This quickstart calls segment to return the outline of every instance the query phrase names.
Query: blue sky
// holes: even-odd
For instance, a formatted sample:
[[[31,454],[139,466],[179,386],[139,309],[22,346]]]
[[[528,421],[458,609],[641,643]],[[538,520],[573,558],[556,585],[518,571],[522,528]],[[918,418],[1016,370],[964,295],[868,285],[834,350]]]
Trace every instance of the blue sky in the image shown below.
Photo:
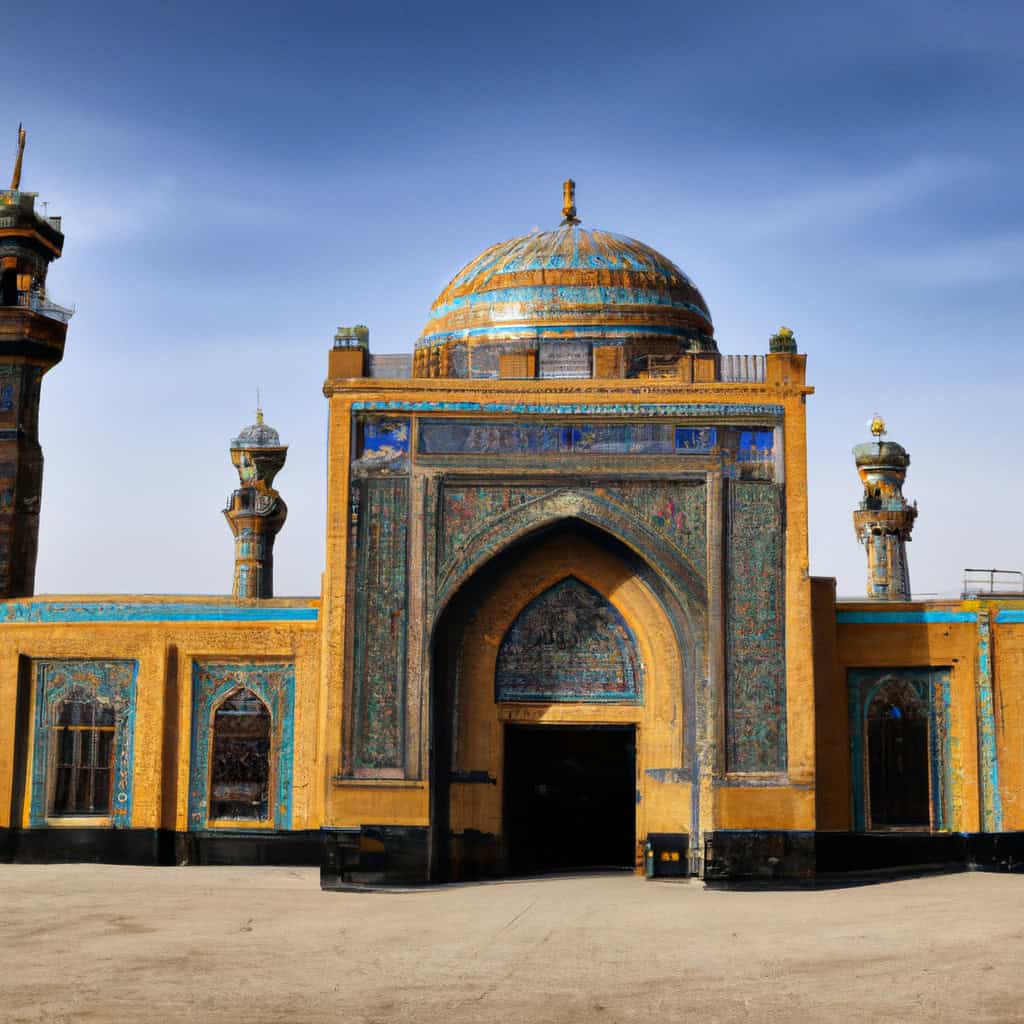
[[[323,564],[326,404],[319,391],[335,326],[365,321],[375,351],[410,351],[432,300],[458,268],[490,243],[558,222],[563,177],[574,176],[583,223],[635,236],[663,251],[693,277],[709,302],[722,352],[761,352],[780,323],[794,328],[817,393],[808,400],[812,573],[838,576],[840,594],[861,593],[865,567],[849,516],[860,494],[850,452],[876,409],[914,458],[905,490],[922,508],[909,554],[916,592],[955,593],[964,566],[1024,568],[1019,514],[1024,487],[1008,456],[1020,446],[1024,375],[1024,160],[1024,7],[1018,4],[920,3],[566,3],[552,4],[40,4],[5,13],[4,106],[12,161],[18,120],[30,131],[23,184],[65,218],[66,253],[50,274],[53,298],[76,306],[65,361],[45,379],[40,427],[46,462],[37,589],[41,592],[224,592],[230,589],[232,544],[220,511],[234,481],[227,440],[252,419],[255,387],[262,385],[267,418],[292,448],[277,483],[291,510],[276,550],[277,592],[317,594]]]

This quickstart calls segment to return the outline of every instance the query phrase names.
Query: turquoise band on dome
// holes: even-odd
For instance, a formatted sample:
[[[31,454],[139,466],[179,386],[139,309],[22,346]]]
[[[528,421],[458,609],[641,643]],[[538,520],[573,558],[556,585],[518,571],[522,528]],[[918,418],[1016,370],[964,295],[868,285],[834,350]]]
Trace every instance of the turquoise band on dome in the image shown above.
[[[436,320],[450,313],[476,306],[492,306],[510,303],[541,303],[553,301],[592,306],[599,312],[609,305],[628,306],[653,306],[685,309],[711,321],[710,314],[698,305],[681,299],[675,299],[664,290],[638,289],[610,286],[550,286],[526,286],[503,288],[474,292],[454,298],[443,304],[435,306],[430,312],[430,320]],[[524,308],[523,317],[527,318],[533,314],[529,308]]]
[[[534,325],[524,324],[499,324],[423,335],[417,342],[417,347],[431,346],[451,341],[464,340],[474,337],[488,337],[497,341],[530,339],[543,340],[581,340],[593,337],[605,338],[610,336],[613,344],[615,338],[629,338],[659,336],[671,338],[686,338],[686,328],[681,326],[621,324],[563,324]]]

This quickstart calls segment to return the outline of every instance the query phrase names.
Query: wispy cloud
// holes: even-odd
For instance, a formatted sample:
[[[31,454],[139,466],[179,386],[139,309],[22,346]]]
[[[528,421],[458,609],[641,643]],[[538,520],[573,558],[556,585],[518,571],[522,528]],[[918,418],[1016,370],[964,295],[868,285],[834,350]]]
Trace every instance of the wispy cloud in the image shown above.
[[[941,285],[982,283],[1024,278],[1024,233],[1008,234],[950,242],[927,250],[891,254],[876,265],[888,279],[908,285]]]
[[[762,237],[857,223],[895,208],[905,209],[908,205],[958,183],[988,173],[989,167],[984,161],[957,157],[950,158],[922,157],[895,168],[823,182],[816,175],[804,189],[765,203],[750,211],[744,221],[749,235]]]

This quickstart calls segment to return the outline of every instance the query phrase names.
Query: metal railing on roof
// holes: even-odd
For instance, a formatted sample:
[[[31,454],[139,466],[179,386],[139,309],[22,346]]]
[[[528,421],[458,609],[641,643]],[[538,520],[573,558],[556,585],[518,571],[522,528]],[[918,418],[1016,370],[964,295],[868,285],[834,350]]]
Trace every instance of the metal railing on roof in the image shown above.
[[[744,383],[764,383],[766,375],[766,357],[762,355],[752,355],[722,354],[720,358],[720,378],[721,382]]]
[[[1024,572],[1015,570],[981,569],[965,569],[961,595],[963,599],[984,596],[1024,596]]]

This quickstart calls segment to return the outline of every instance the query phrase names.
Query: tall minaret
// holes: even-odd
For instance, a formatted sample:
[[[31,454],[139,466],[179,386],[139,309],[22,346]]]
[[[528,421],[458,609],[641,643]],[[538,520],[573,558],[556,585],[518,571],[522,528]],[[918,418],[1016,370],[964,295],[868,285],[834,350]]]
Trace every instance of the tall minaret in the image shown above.
[[[866,547],[868,559],[867,596],[876,600],[910,600],[911,594],[906,548],[917,514],[916,503],[912,505],[904,498],[902,487],[911,456],[897,443],[883,440],[886,431],[883,419],[876,414],[869,425],[876,441],[857,445],[853,449],[855,460],[864,489],[864,495],[857,510],[853,514],[855,529],[858,539]]]
[[[60,217],[41,215],[35,209],[36,194],[20,190],[26,134],[19,125],[18,146],[10,188],[0,190],[0,598],[27,596],[34,593],[44,455],[38,442],[38,414],[42,376],[63,357],[67,327],[72,311],[54,304],[47,295],[46,278],[50,263],[61,256],[64,241]]]
[[[235,560],[233,594],[239,598],[268,598],[273,596],[273,547],[276,536],[284,524],[288,507],[272,485],[275,477],[285,463],[288,446],[282,445],[277,431],[265,424],[262,409],[257,408],[256,423],[243,429],[230,445],[231,461],[239,473],[240,487],[231,493],[224,513],[235,539]]]

